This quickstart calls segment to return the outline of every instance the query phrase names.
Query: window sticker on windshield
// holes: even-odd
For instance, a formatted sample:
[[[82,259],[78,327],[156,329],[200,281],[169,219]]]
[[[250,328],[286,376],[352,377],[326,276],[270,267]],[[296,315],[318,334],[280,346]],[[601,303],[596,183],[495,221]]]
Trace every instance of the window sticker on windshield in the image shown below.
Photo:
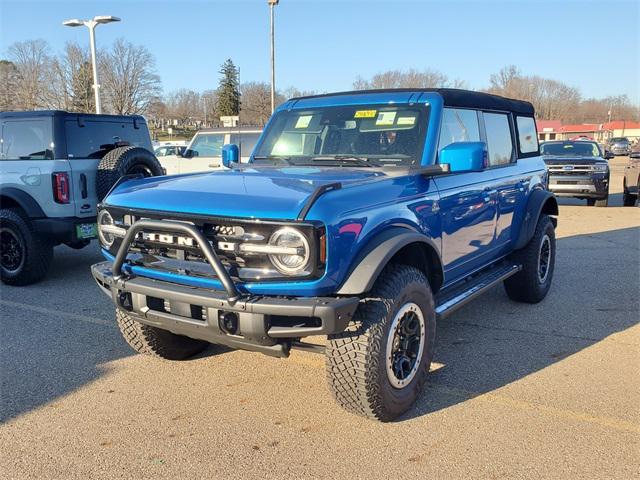
[[[295,126],[296,129],[304,129],[308,127],[313,117],[312,115],[303,115],[298,118],[296,123]]]
[[[416,117],[398,117],[397,122],[397,126],[404,125],[414,125],[416,120]]]
[[[395,111],[392,111],[388,112],[381,112],[379,113],[375,123],[376,126],[390,126],[394,124],[395,117],[397,112]]]
[[[377,110],[357,110],[354,115],[354,118],[373,118],[376,116]]]

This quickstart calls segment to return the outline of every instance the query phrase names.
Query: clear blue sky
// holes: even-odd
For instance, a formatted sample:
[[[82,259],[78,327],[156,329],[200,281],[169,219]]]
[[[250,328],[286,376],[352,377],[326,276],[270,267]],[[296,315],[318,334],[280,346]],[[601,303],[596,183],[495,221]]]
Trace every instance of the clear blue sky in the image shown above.
[[[438,69],[450,77],[464,79],[470,88],[487,87],[489,75],[507,64],[516,64],[525,73],[557,79],[579,88],[584,98],[626,94],[636,103],[640,101],[640,6],[639,0],[617,1],[467,1],[341,0],[282,0],[276,11],[277,87],[295,86],[302,90],[331,91],[349,89],[357,75],[367,76],[389,69]],[[124,19],[121,23],[97,27],[98,46],[108,44],[119,36],[145,46],[154,54],[165,91],[186,88],[201,90],[217,87],[219,65],[229,57],[241,68],[241,81],[269,81],[268,9],[266,0],[190,0],[64,1],[0,0],[0,55],[4,55],[9,44],[20,40],[43,38],[58,52],[68,40],[88,43],[87,29],[62,27],[61,22],[69,17],[89,18],[95,15],[115,15]]]

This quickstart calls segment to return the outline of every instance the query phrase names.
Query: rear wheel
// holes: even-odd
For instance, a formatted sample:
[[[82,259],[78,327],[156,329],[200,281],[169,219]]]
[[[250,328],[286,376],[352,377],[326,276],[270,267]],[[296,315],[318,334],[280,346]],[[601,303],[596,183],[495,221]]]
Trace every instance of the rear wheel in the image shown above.
[[[34,231],[30,221],[17,209],[0,209],[0,269],[2,282],[11,285],[22,286],[37,282],[45,276],[53,259],[53,246],[38,236]]]
[[[347,331],[329,337],[326,352],[326,368],[329,387],[337,403],[350,412],[383,421],[391,421],[408,410],[417,399],[425,383],[434,352],[436,323],[433,297],[425,275],[413,267],[401,265],[389,265],[381,274],[368,298],[361,303]]]
[[[623,185],[623,205],[626,206],[634,206],[636,202],[637,199],[637,195],[632,195],[634,194],[629,193],[628,188],[625,181]],[[640,195],[640,186],[639,184],[638,194]]]
[[[521,271],[505,280],[504,284],[507,295],[514,301],[529,303],[537,303],[544,299],[550,287],[554,271],[556,246],[554,226],[549,216],[542,214],[539,219],[533,236],[525,247],[513,253],[511,259],[522,266]]]
[[[204,350],[209,344],[207,342],[172,333],[155,327],[143,324],[139,322],[122,310],[116,308],[116,321],[125,340],[136,352],[160,358],[171,360],[183,360],[193,356]]]

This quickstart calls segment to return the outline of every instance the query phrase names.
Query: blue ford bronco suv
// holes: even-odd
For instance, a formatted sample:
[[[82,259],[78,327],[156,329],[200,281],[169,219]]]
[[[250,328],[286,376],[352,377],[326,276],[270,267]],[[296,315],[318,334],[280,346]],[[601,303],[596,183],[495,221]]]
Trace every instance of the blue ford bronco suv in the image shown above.
[[[100,206],[97,228],[106,261],[92,266],[92,273],[101,289],[115,301],[117,321],[124,337],[135,351],[168,359],[184,359],[202,351],[210,342],[285,358],[292,347],[324,352],[329,388],[338,403],[351,412],[388,422],[410,409],[424,385],[434,353],[436,322],[500,282],[513,301],[539,303],[549,291],[554,269],[557,202],[547,188],[547,172],[538,147],[532,104],[472,91],[445,89],[405,89],[351,92],[296,98],[283,103],[270,119],[247,164],[238,163],[238,149],[231,144],[223,148],[223,163],[231,169],[205,173],[128,180],[116,185]],[[326,348],[301,341],[304,336],[327,336]]]

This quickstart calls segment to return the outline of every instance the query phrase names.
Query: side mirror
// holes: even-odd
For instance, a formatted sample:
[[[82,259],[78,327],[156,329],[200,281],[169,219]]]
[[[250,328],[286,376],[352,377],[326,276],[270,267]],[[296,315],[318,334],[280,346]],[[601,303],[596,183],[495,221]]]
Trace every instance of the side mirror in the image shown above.
[[[239,149],[237,145],[233,144],[227,144],[222,147],[222,165],[227,168],[230,168],[232,163],[237,163],[239,160]]]
[[[615,158],[615,155],[608,151],[606,151],[604,155],[604,159],[608,160],[611,159]]]
[[[488,166],[487,147],[485,142],[455,142],[444,147],[439,154],[439,164],[448,164],[451,173],[462,172],[478,172],[483,170]]]

